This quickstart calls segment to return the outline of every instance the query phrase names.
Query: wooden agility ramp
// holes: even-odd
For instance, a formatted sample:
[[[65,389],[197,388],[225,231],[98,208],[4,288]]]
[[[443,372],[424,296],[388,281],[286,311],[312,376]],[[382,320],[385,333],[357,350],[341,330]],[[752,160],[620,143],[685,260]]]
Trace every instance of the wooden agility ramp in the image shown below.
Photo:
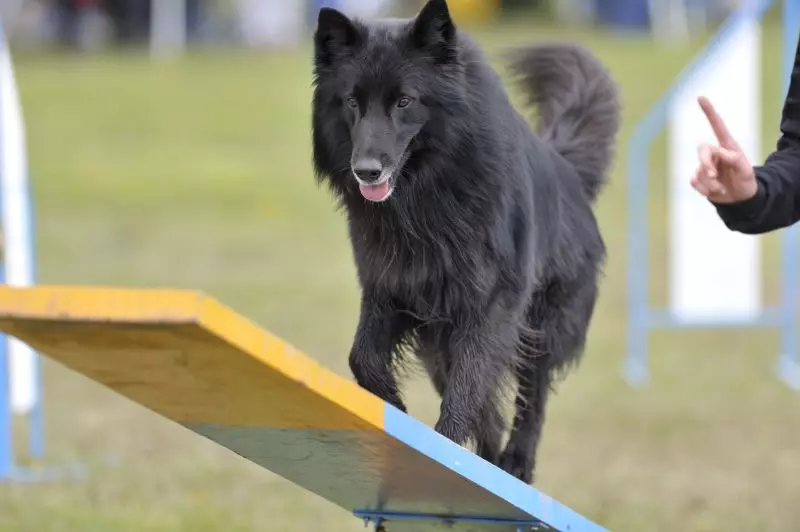
[[[193,291],[51,286],[20,288],[5,286],[0,287],[0,330],[19,339],[45,355],[316,494],[377,526],[382,523],[388,532],[448,530],[478,532],[526,532],[534,530],[593,532],[605,529],[528,486],[344,378],[324,369],[315,361],[213,299]]]

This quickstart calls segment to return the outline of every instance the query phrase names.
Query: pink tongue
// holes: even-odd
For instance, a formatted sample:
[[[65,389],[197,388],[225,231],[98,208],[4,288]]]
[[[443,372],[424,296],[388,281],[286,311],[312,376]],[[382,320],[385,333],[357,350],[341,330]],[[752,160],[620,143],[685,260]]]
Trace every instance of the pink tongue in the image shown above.
[[[360,185],[360,192],[364,198],[370,201],[382,201],[389,195],[389,182],[387,181],[379,185]]]

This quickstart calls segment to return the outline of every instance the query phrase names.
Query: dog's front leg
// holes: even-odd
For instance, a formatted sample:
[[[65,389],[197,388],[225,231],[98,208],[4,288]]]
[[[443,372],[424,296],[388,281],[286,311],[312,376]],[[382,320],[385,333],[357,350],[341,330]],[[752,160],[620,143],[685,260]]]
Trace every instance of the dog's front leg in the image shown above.
[[[503,374],[513,362],[514,350],[517,335],[517,331],[511,319],[497,318],[506,313],[498,312],[493,316],[488,316],[483,324],[471,324],[460,327],[454,331],[449,344],[452,362],[447,388],[443,397],[440,417],[435,427],[438,432],[460,445],[465,445],[469,441],[476,441],[483,428],[485,412],[493,412],[498,406],[490,403],[497,400],[499,385]]]
[[[412,325],[408,316],[397,311],[389,297],[384,297],[372,290],[366,288],[362,297],[359,322],[349,359],[350,369],[360,386],[406,413],[406,408],[402,401],[393,368],[393,359],[397,346],[410,329]]]

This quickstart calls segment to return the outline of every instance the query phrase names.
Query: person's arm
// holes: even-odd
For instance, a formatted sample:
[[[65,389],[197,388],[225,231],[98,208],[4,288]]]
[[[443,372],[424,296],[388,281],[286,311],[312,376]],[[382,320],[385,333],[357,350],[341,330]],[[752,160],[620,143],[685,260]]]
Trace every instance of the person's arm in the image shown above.
[[[768,156],[763,165],[754,167],[758,189],[755,195],[749,199],[734,203],[722,204],[714,204],[721,219],[729,229],[748,234],[759,234],[789,226],[800,220],[800,45],[799,43],[791,78],[790,85],[783,109],[780,127],[781,136],[777,144],[777,150]]]

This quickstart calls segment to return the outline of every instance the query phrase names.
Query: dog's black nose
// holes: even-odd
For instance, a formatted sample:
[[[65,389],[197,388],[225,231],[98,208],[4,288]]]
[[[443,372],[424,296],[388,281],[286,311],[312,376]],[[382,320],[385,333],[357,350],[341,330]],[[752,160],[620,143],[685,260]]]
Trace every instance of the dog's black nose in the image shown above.
[[[372,183],[376,181],[381,177],[383,168],[379,160],[373,159],[365,159],[359,161],[353,165],[353,173],[359,181],[366,183]]]

